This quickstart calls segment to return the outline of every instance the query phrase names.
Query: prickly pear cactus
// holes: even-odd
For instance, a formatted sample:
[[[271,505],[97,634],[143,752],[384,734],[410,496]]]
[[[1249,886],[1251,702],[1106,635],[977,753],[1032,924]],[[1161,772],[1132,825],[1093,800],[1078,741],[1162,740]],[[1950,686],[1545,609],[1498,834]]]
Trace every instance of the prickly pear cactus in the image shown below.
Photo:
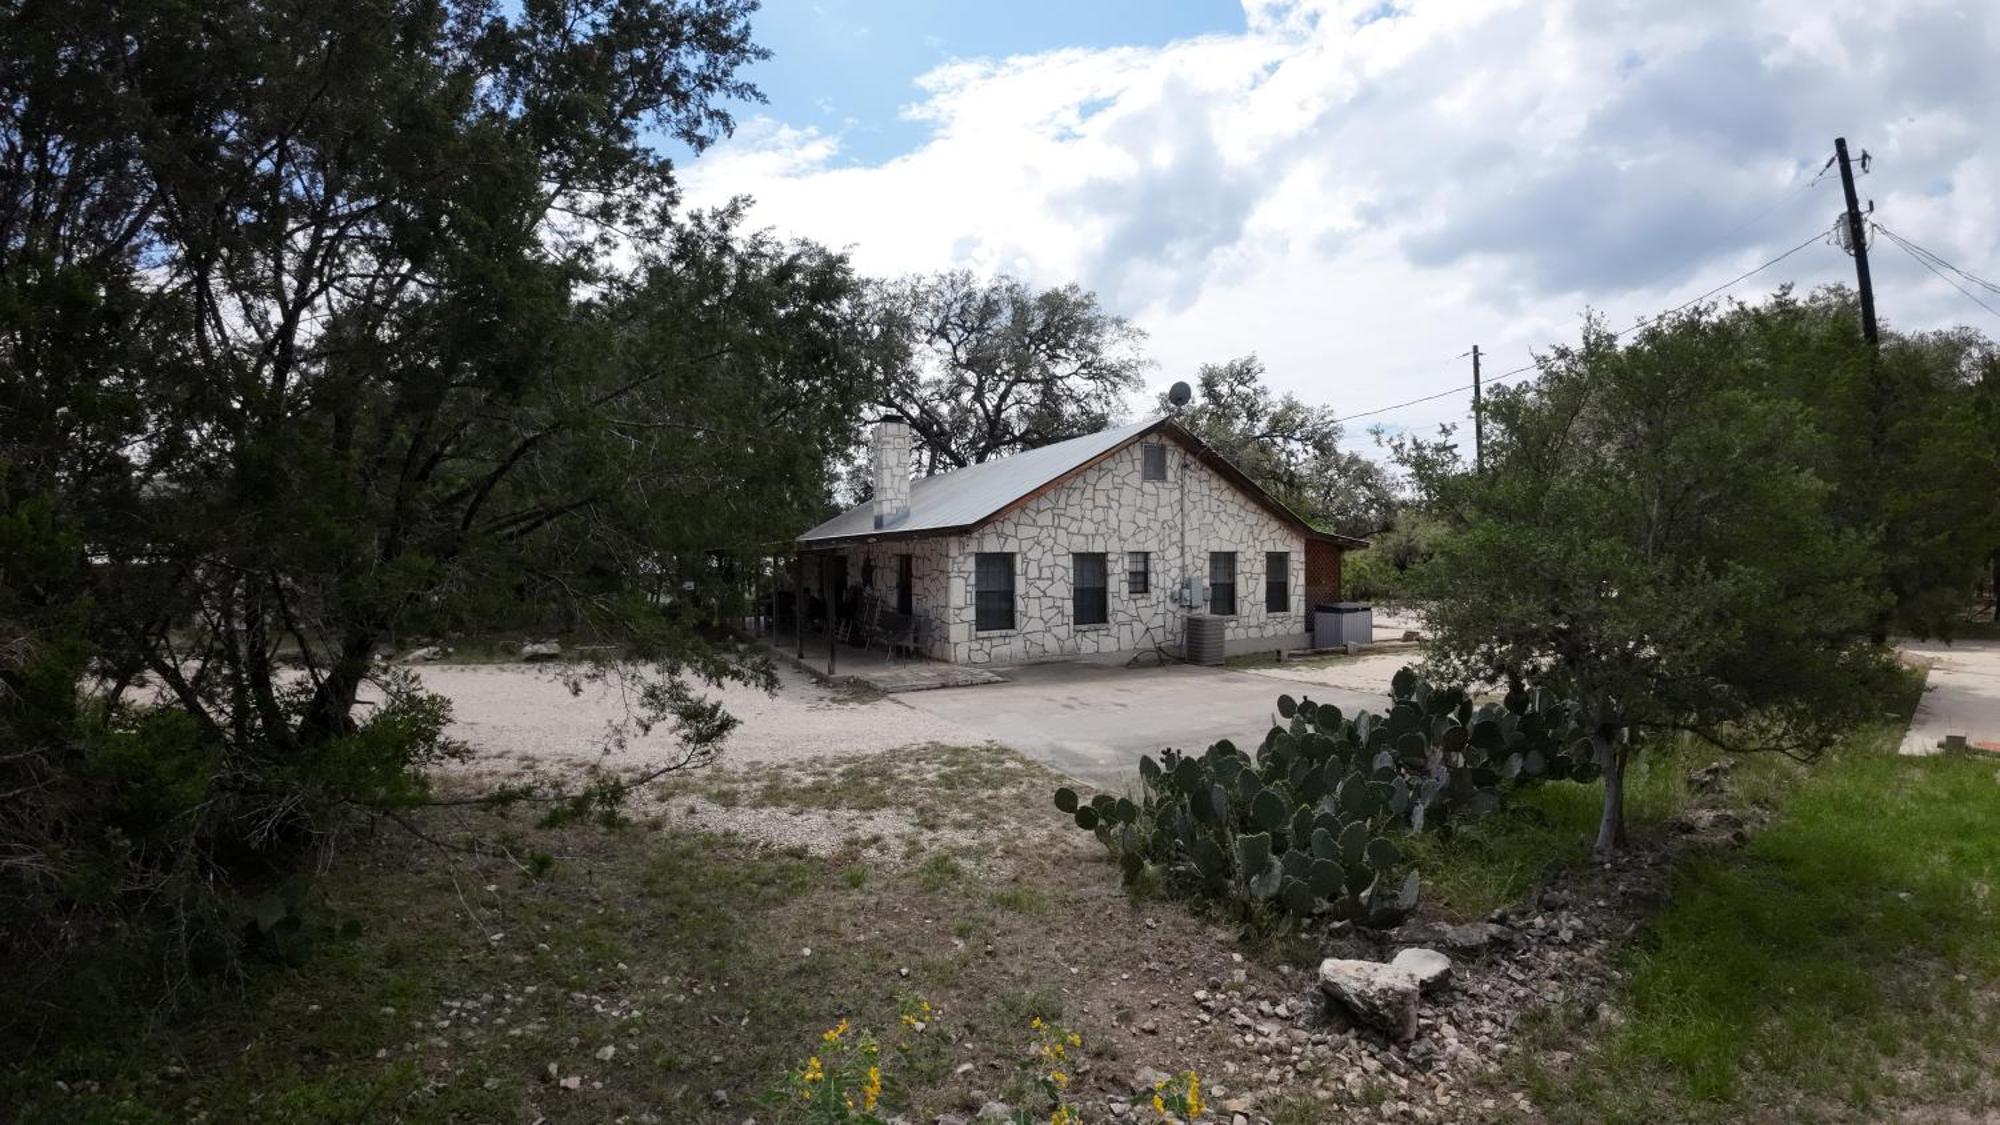
[[[1276,703],[1276,720],[1253,753],[1221,740],[1197,755],[1170,749],[1140,758],[1138,793],[1123,798],[1100,794],[1086,801],[1070,787],[1055,791],[1055,806],[1109,848],[1127,885],[1147,882],[1170,894],[1215,899],[1248,920],[1333,921],[1378,928],[1396,925],[1418,906],[1421,882],[1399,840],[1497,811],[1505,787],[1548,781],[1593,781],[1597,771],[1588,736],[1575,708],[1540,690],[1514,686],[1497,702],[1475,703],[1463,688],[1434,686],[1406,667],[1392,679],[1384,712],[1344,714],[1339,707],[1281,694]]]

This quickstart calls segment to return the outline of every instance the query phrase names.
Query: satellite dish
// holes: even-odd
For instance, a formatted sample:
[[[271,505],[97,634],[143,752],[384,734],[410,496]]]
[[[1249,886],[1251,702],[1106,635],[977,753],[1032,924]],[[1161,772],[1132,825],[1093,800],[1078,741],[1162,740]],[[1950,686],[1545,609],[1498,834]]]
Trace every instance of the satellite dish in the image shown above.
[[[1167,394],[1167,400],[1170,406],[1177,409],[1188,404],[1192,396],[1191,386],[1186,381],[1176,381],[1170,388]]]

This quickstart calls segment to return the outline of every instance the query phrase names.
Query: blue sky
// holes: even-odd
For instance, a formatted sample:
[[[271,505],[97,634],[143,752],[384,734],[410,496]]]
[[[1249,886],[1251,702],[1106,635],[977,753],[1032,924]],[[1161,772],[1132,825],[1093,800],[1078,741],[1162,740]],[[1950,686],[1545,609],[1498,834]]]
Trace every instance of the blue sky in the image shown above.
[[[1820,240],[1842,208],[1836,179],[1817,176],[1838,134],[1874,156],[1860,189],[1883,224],[1977,273],[2000,277],[2000,13],[1994,0],[1419,0],[1066,1],[776,0],[754,19],[755,37],[776,55],[750,73],[771,102],[739,108],[736,134],[680,169],[690,205],[749,197],[751,224],[846,250],[862,273],[884,276],[962,268],[1052,286],[1078,282],[1148,334],[1150,394],[1206,364],[1257,353],[1276,387],[1354,415],[1470,382],[1464,352],[1481,344],[1489,375],[1522,366],[1551,344],[1574,340],[1586,310],[1622,328],[1795,248],[1796,252],[1729,295],[1754,299],[1787,281],[1804,288],[1853,280],[1851,259]],[[1875,246],[1878,309],[1891,327],[1926,330],[1968,323],[2000,337],[2000,321],[1881,240]],[[1352,426],[1353,445],[1367,447],[1366,426],[1423,428],[1466,420],[1470,397],[1447,395]]]
[[[1008,57],[1068,48],[1152,47],[1206,33],[1242,33],[1245,23],[1243,7],[1232,0],[769,0],[753,21],[757,41],[774,54],[746,74],[766,95],[768,106],[744,108],[792,126],[839,129],[844,133],[843,162],[875,162],[911,150],[929,134],[928,125],[903,118],[901,110],[921,98],[917,77],[956,57]]]

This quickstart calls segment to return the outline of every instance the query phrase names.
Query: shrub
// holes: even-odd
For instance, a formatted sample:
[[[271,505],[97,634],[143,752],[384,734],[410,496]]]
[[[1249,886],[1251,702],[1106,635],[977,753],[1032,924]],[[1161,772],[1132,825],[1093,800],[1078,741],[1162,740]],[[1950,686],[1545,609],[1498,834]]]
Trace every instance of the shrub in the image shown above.
[[[1434,688],[1405,667],[1392,679],[1388,712],[1344,715],[1337,706],[1279,696],[1278,717],[1253,756],[1223,739],[1198,756],[1167,749],[1158,761],[1141,757],[1141,799],[1098,794],[1085,803],[1072,788],[1057,789],[1054,802],[1110,850],[1128,886],[1153,882],[1175,897],[1205,897],[1228,905],[1246,920],[1269,914],[1385,928],[1400,923],[1417,905],[1421,880],[1396,838],[1498,810],[1502,786],[1546,779],[1592,781],[1599,772],[1574,708],[1542,691],[1510,690],[1500,703],[1474,704],[1463,688]]]

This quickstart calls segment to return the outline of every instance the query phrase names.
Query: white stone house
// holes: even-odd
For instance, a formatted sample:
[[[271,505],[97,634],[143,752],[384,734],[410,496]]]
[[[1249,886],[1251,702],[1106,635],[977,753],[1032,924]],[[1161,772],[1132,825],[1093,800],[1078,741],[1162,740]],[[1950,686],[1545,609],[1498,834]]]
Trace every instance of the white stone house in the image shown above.
[[[1082,655],[1159,649],[1178,654],[1186,615],[1194,611],[1225,616],[1226,649],[1232,653],[1298,648],[1309,644],[1309,607],[1339,598],[1340,554],[1367,542],[1316,530],[1173,419],[1162,416],[911,482],[908,425],[896,420],[877,422],[871,443],[873,498],[807,531],[797,543],[822,585],[852,603],[859,587],[892,610],[918,618],[918,647],[930,658],[957,663],[1020,663]]]

